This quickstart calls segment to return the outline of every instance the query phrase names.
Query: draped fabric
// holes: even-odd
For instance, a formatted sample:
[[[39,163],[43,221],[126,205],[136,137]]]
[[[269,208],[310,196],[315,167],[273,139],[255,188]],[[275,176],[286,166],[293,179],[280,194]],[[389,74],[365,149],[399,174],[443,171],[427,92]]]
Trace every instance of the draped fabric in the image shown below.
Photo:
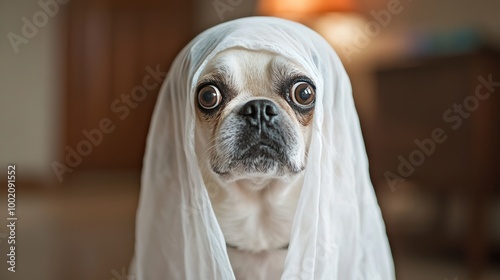
[[[282,279],[361,280],[390,280],[395,278],[392,258],[381,214],[369,176],[367,157],[357,115],[353,101],[350,82],[341,62],[331,46],[314,31],[298,23],[270,17],[250,17],[223,23],[200,34],[183,49],[174,61],[161,89],[150,126],[142,176],[140,200],[137,214],[135,254],[132,267],[139,280],[168,279],[225,279],[234,279],[223,235],[216,219],[197,161],[194,147],[195,119],[195,89],[197,81],[207,62],[219,52],[234,47],[275,52],[301,64],[316,85],[316,104],[312,127],[312,135],[302,188],[292,228],[291,238]]]

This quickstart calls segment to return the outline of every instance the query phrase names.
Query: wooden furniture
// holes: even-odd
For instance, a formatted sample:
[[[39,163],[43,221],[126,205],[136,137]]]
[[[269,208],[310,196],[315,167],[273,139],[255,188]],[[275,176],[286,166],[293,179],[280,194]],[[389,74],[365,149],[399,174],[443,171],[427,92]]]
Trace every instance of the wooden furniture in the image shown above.
[[[404,181],[409,180],[417,183],[422,191],[430,193],[445,203],[447,198],[453,195],[460,195],[467,204],[464,210],[466,222],[461,256],[466,260],[472,280],[479,278],[488,260],[488,252],[493,244],[489,244],[489,202],[500,199],[498,195],[500,182],[500,53],[488,50],[480,50],[473,53],[416,59],[410,59],[380,68],[377,72],[377,124],[367,130],[367,143],[371,166],[371,174],[377,188],[390,188],[397,193],[399,187],[404,187]],[[438,229],[427,237],[426,244],[418,244],[422,247],[428,245],[435,246],[439,249],[447,249],[444,229]],[[436,129],[442,131],[439,142],[431,140]],[[494,86],[485,85],[484,79],[496,81]],[[396,175],[395,180],[387,181],[387,175]],[[427,149],[422,143],[427,143]],[[461,252],[461,248],[455,251]]]
[[[68,152],[65,146],[77,151],[79,143],[88,139],[82,130],[90,131],[99,128],[102,119],[109,119],[115,128],[111,133],[104,133],[101,143],[93,146],[92,152],[85,156],[78,166],[78,170],[93,170],[106,171],[127,169],[140,172],[146,137],[153,108],[161,83],[161,78],[155,77],[146,81],[144,79],[158,68],[162,72],[166,72],[177,54],[194,36],[194,14],[193,1],[124,0],[120,1],[104,0],[73,0],[65,6],[64,31],[66,37],[61,48],[66,50],[66,85],[64,89],[63,104],[65,108],[62,117],[64,130],[60,154],[63,163]],[[132,98],[135,93],[137,98]]]

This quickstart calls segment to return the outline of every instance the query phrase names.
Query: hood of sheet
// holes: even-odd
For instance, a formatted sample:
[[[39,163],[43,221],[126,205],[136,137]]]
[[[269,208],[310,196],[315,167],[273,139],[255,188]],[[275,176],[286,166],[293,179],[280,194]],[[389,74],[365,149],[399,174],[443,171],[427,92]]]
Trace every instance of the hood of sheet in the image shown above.
[[[361,280],[394,280],[393,262],[382,217],[369,176],[367,158],[356,110],[353,101],[350,82],[341,62],[332,48],[320,35],[298,23],[271,17],[250,17],[227,22],[205,31],[190,42],[175,59],[161,89],[151,122],[144,161],[140,199],[137,215],[135,255],[132,265],[138,280],[160,279],[225,280],[234,279],[223,235],[217,222],[197,163],[194,146],[195,120],[195,88],[198,77],[209,60],[220,51],[235,47],[275,52],[299,63],[307,70],[316,85],[317,99],[313,122],[313,131],[303,185],[294,221],[282,279]]]

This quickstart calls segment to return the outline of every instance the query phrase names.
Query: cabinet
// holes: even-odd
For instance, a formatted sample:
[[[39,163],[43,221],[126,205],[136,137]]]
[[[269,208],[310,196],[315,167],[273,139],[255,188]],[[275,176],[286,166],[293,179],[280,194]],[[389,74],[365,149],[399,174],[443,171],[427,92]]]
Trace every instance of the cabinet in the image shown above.
[[[367,144],[370,160],[372,178],[377,189],[388,188],[395,192],[408,180],[418,184],[420,191],[429,193],[441,200],[444,206],[448,197],[459,196],[465,201],[465,229],[458,250],[465,260],[472,279],[478,279],[488,259],[488,254],[494,246],[489,235],[492,222],[489,218],[491,202],[499,200],[500,174],[500,53],[489,50],[479,50],[473,53],[416,59],[410,59],[382,67],[377,72],[377,120],[367,133]],[[436,232],[430,234],[425,239],[438,249],[446,240],[442,229],[437,228]],[[449,248],[443,244],[443,250]],[[389,235],[392,229],[388,227]]]

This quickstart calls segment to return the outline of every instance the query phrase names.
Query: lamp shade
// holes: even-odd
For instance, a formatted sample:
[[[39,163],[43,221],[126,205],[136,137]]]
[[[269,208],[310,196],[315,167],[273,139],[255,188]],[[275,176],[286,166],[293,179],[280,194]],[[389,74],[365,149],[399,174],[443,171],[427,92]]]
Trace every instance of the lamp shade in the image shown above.
[[[260,0],[258,8],[260,13],[264,15],[269,15],[283,17],[296,17],[316,15],[331,12],[351,12],[356,11],[357,6],[355,0]]]

